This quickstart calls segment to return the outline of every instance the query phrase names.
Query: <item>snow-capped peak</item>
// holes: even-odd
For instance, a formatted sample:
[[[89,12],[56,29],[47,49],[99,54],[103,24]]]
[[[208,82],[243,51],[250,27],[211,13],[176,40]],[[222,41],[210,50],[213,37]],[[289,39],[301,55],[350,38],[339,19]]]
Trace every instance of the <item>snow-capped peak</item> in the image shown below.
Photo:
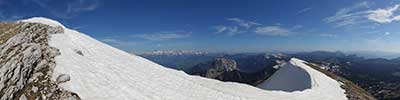
[[[33,18],[25,19],[26,20],[22,20],[20,21],[24,22],[39,23],[48,25],[54,27],[59,27],[57,26],[64,28],[65,28],[64,25],[59,22],[55,20],[43,17],[31,17]]]
[[[302,93],[303,96],[309,95],[311,96],[307,98],[309,100],[318,98],[320,97],[314,97],[310,95],[321,94],[319,96],[323,95],[323,97],[326,97],[335,98],[338,100],[347,99],[346,97],[345,90],[341,88],[341,83],[331,78],[323,73],[316,70],[312,68],[306,64],[307,62],[297,58],[291,58],[291,60],[285,64],[267,80],[257,86],[259,87],[268,90],[280,91],[295,92]]]

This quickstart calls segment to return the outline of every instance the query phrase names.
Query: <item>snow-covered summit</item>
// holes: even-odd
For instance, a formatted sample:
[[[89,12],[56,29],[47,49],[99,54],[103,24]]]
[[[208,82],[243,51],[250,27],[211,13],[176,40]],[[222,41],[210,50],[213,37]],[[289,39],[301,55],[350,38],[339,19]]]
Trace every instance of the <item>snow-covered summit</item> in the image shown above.
[[[288,91],[262,89],[248,85],[229,82],[225,82],[194,76],[190,76],[183,72],[167,68],[138,56],[127,53],[96,40],[82,33],[66,28],[63,33],[57,34],[50,34],[49,45],[60,50],[61,55],[55,57],[56,65],[53,76],[58,76],[62,74],[68,74],[71,81],[61,84],[62,87],[78,94],[82,99],[91,100],[343,100],[347,99],[343,89],[340,88],[340,84],[336,81],[304,64],[304,61],[293,58],[288,65],[290,67],[283,67],[281,73],[273,76],[290,79],[299,77],[286,72],[293,70],[304,70],[304,74],[309,74],[311,80],[304,81],[311,81],[311,87],[301,91],[287,92]],[[63,26],[58,22],[44,18],[33,18],[23,21],[30,22],[34,22],[46,24],[52,26]],[[272,83],[281,82],[279,78],[266,81]]]
[[[59,27],[57,26],[64,28],[65,28],[64,25],[59,22],[55,20],[43,17],[31,17],[33,18],[25,19],[26,20],[22,20],[20,21],[24,22],[39,23],[48,25],[54,27]]]

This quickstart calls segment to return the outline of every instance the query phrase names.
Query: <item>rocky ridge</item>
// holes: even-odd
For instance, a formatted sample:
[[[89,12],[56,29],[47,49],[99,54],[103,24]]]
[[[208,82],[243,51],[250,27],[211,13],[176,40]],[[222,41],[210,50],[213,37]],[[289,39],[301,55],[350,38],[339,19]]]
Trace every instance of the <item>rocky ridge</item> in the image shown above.
[[[241,71],[239,67],[239,63],[232,59],[224,58],[221,57],[209,62],[205,62],[197,65],[191,69],[188,73],[192,75],[196,75],[208,78],[215,79],[228,82],[234,82],[243,83],[255,86],[256,85],[265,80],[272,75],[272,72],[276,70],[275,69],[271,72],[270,68],[265,68],[257,72],[249,73]]]
[[[19,22],[14,22],[12,23],[1,23],[0,26],[0,92],[0,100],[31,100],[44,99],[61,100],[65,99],[74,100],[78,100],[80,99],[78,95],[72,92],[62,89],[58,85],[67,81],[58,82],[51,79],[56,63],[54,59],[57,55],[61,55],[57,48],[51,47],[48,44],[49,34],[63,34],[63,27],[52,27],[47,25],[35,23]]]
[[[222,58],[216,58],[213,62],[209,63],[204,63],[199,65],[193,69],[192,70],[192,74],[197,75],[198,75],[210,78],[215,78],[221,75],[225,72],[230,72],[236,70],[238,70],[237,65],[237,64],[234,60]]]

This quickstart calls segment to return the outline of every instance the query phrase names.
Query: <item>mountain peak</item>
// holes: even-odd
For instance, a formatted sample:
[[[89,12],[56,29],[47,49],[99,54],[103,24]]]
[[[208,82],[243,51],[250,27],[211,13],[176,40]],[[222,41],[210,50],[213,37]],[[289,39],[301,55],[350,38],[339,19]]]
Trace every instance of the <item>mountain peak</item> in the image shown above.
[[[200,64],[195,66],[195,67],[191,69],[192,73],[191,74],[195,75],[199,75],[205,77],[211,78],[215,78],[227,72],[229,72],[233,71],[238,70],[236,61],[235,61],[231,59],[220,58],[216,58],[215,60],[205,63]]]
[[[222,58],[216,58],[216,61],[214,62],[216,66],[214,67],[223,67],[218,69],[221,69],[227,71],[229,71],[238,70],[237,65],[237,64],[234,60]]]
[[[65,28],[65,26],[59,22],[55,20],[49,18],[41,17],[33,17],[28,19],[22,20],[20,21],[23,22],[38,23],[48,25],[54,27],[60,27]]]

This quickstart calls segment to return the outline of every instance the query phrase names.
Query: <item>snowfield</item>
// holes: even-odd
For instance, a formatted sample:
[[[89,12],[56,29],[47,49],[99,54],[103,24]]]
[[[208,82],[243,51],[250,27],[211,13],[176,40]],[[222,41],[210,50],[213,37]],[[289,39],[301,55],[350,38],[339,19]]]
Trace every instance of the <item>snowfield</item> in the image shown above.
[[[262,83],[257,86],[258,87],[267,90],[284,91],[288,91],[294,93],[302,92],[304,97],[308,96],[313,97],[313,95],[324,95],[327,97],[331,98],[335,98],[338,100],[347,99],[345,94],[343,93],[346,91],[339,87],[341,84],[335,80],[316,70],[312,68],[305,64],[305,61],[296,58],[292,58],[289,62],[284,64],[282,68],[281,68],[277,71],[268,79]],[[322,100],[326,100],[326,98],[324,99],[320,99]]]
[[[248,85],[229,82],[223,82],[211,79],[204,78],[196,76],[191,76],[180,71],[169,69],[141,57],[127,53],[96,40],[86,35],[74,30],[68,29],[58,22],[50,19],[40,17],[23,20],[25,22],[32,22],[46,24],[52,26],[60,26],[64,29],[64,33],[55,34],[51,34],[49,45],[58,48],[62,54],[56,57],[56,66],[54,72],[53,79],[55,80],[57,75],[66,74],[70,75],[70,81],[61,84],[62,87],[76,93],[84,100],[345,100],[347,99],[343,89],[340,88],[340,84],[336,81],[304,64],[304,61],[294,58],[267,81],[260,85],[262,89]],[[286,86],[297,89],[287,89],[290,90],[300,90],[291,92],[280,90],[276,90]],[[302,79],[309,74],[309,80],[302,84],[301,80],[289,81],[293,79]],[[303,75],[292,74],[284,71],[291,71],[298,72]],[[302,88],[309,82],[310,87]],[[290,85],[296,85],[298,84],[300,88]],[[275,86],[280,88],[272,88]],[[302,70],[302,72],[295,70]]]
[[[316,80],[311,80],[311,75],[308,73],[312,71],[313,70],[307,71],[308,66],[297,66],[298,64],[296,63],[302,64],[300,60],[296,59],[292,59],[289,63],[285,63],[282,68],[281,68],[276,72],[266,81],[265,81],[257,86],[258,87],[268,90],[273,90],[290,91],[299,91],[309,89],[312,87],[313,83],[317,83]]]

